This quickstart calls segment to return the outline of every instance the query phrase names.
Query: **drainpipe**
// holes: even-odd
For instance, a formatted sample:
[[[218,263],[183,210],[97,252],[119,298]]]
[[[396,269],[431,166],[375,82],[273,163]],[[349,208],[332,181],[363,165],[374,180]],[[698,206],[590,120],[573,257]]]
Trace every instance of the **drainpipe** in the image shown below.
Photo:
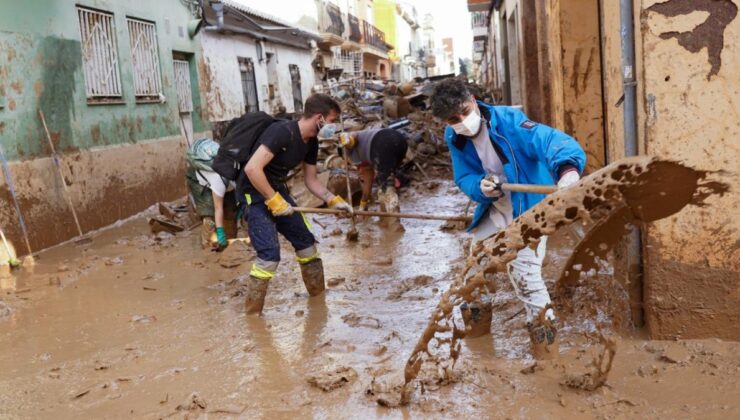
[[[637,107],[635,67],[635,42],[634,9],[633,0],[620,0],[620,20],[623,90],[624,99],[623,103],[624,125],[624,153],[626,157],[639,155],[637,135]],[[644,274],[641,230],[635,227],[628,236],[626,240],[626,262],[627,285],[630,301],[633,323],[635,327],[642,327],[644,323]]]
[[[634,21],[633,0],[620,0],[620,6],[621,24],[620,29],[621,35],[622,69],[624,96],[623,108],[624,114],[624,132],[625,156],[634,156],[638,154],[637,131],[636,100],[635,58]]]

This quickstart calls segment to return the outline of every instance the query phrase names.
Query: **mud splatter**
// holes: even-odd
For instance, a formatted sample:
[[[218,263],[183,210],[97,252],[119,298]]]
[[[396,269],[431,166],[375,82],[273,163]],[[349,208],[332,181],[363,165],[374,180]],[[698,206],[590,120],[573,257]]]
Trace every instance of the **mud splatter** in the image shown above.
[[[667,17],[672,17],[689,14],[699,10],[709,12],[709,17],[702,23],[696,26],[692,31],[680,32],[674,31],[664,32],[659,35],[661,39],[668,39],[675,38],[681,46],[690,52],[699,53],[703,48],[707,48],[708,58],[711,69],[707,76],[707,80],[718,73],[721,67],[721,54],[724,47],[724,34],[729,24],[733,21],[737,14],[739,8],[730,0],[671,0],[655,4],[645,11],[653,11]]]
[[[602,347],[598,357],[593,359],[589,366],[592,370],[591,371],[580,375],[570,374],[565,377],[563,384],[571,388],[589,391],[593,391],[604,385],[611,370],[614,357],[616,353],[616,340],[606,337],[599,332],[599,340]]]
[[[404,373],[406,389],[417,376],[425,362],[433,363],[439,371],[451,371],[459,357],[465,330],[457,326],[453,319],[453,309],[464,301],[471,302],[477,299],[486,283],[485,275],[505,271],[507,263],[515,258],[518,251],[526,246],[536,246],[542,236],[554,234],[559,228],[581,220],[591,228],[573,253],[563,273],[563,279],[572,279],[592,269],[599,260],[603,259],[630,224],[650,222],[674,214],[689,204],[703,207],[706,197],[727,192],[729,187],[725,184],[707,179],[708,173],[695,170],[672,161],[663,161],[650,157],[633,157],[616,162],[596,172],[573,187],[556,192],[522,215],[504,230],[476,246],[463,269],[441,299],[407,362]]]

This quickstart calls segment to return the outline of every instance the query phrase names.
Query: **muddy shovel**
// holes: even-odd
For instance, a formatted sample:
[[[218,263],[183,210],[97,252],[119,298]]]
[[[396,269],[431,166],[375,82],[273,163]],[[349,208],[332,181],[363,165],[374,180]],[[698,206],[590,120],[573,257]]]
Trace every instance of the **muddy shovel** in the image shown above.
[[[346,170],[346,179],[348,202],[352,210],[351,215],[351,227],[346,236],[347,240],[352,241],[358,241],[359,237],[359,233],[356,228],[356,221],[353,206],[353,200],[350,182],[350,162],[348,158],[348,154],[349,150],[345,147],[343,147],[343,157],[345,162]],[[341,129],[344,133],[344,127],[343,120],[341,112],[339,116]]]
[[[352,209],[353,203],[353,199],[352,195],[349,170],[350,170],[350,163],[347,154],[348,151],[345,147],[343,155],[346,165],[346,184],[347,188],[348,202]],[[355,217],[354,210],[352,210],[351,217],[351,227],[348,231],[346,236],[347,240],[352,241],[358,241],[359,237],[359,233],[356,227],[356,222]]]

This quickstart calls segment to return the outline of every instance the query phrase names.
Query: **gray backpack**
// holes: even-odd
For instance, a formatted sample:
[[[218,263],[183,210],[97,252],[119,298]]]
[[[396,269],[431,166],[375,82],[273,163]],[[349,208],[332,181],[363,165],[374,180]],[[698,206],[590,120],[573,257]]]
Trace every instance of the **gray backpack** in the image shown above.
[[[219,144],[213,140],[208,138],[203,138],[195,141],[186,151],[186,162],[196,170],[213,171],[212,167],[213,161],[219,150]]]

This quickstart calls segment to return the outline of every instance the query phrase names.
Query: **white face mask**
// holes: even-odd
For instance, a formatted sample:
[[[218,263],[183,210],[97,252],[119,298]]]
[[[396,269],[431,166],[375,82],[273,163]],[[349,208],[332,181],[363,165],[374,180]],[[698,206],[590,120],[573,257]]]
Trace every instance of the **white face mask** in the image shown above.
[[[453,130],[458,134],[464,136],[471,137],[475,136],[479,132],[481,125],[481,118],[477,106],[474,110],[459,123],[452,125]]]

